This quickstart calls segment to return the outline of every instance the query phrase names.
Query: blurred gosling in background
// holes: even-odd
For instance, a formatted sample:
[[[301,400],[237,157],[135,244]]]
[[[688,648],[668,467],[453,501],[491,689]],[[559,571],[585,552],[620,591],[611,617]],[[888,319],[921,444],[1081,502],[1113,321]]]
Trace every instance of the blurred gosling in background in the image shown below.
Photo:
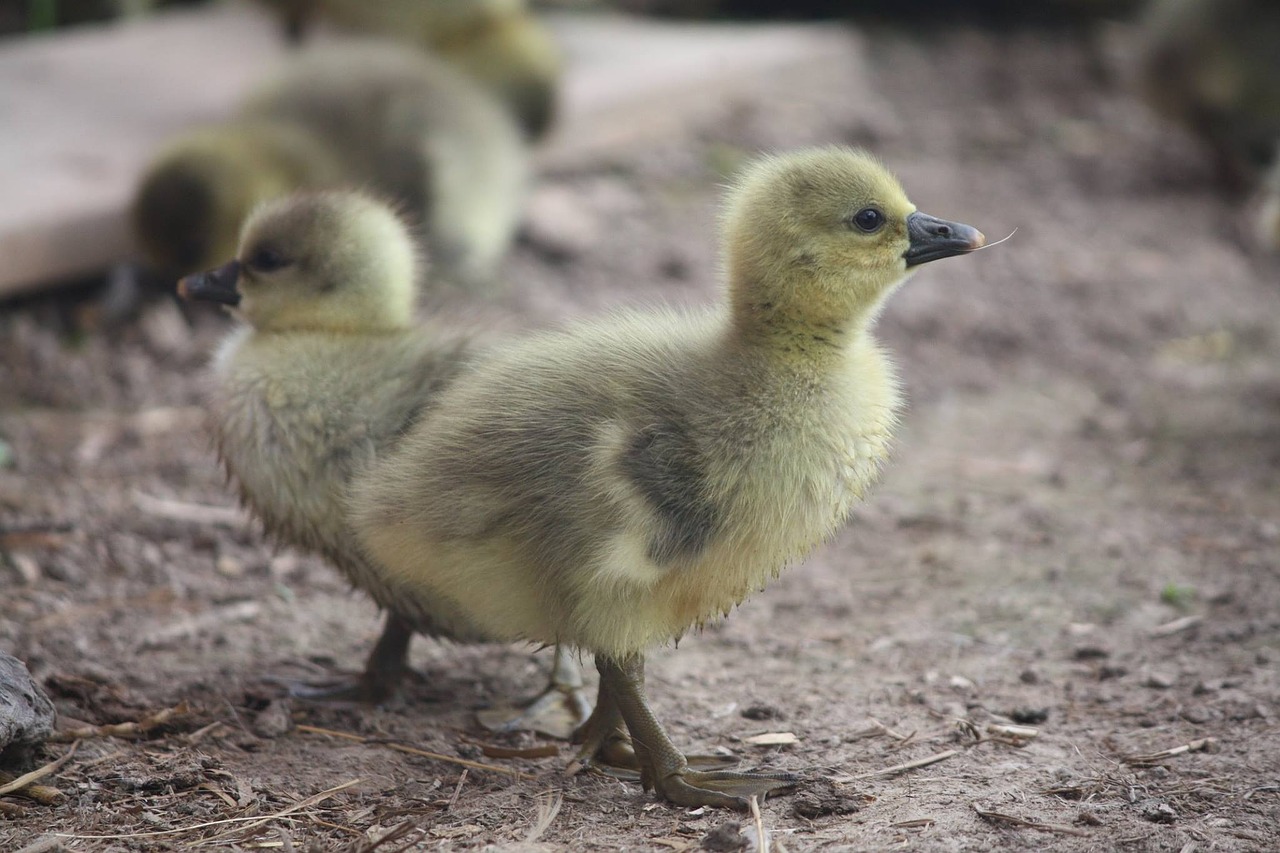
[[[531,141],[543,137],[552,123],[556,112],[558,82],[562,71],[562,56],[548,29],[528,10],[525,0],[329,0],[261,0],[281,14],[291,35],[299,39],[312,20],[323,20],[345,30],[409,42],[445,59],[491,91],[510,111]]]
[[[1258,228],[1265,244],[1277,249],[1275,227],[1280,158],[1280,2],[1276,0],[1152,0],[1140,21],[1139,79],[1145,97],[1159,113],[1185,126],[1205,140],[1212,149],[1222,176],[1236,187],[1265,187]],[[1260,178],[1270,168],[1270,179]]]
[[[439,276],[471,289],[487,289],[517,230],[530,174],[527,148],[514,122],[487,92],[448,65],[412,49],[380,42],[357,42],[311,47],[289,60],[251,95],[238,116],[227,123],[190,132],[169,144],[146,171],[132,204],[132,221],[144,258],[164,272],[180,275],[207,268],[233,255],[242,222],[258,203],[300,188],[368,187],[397,202],[408,217],[422,224],[424,237]]]

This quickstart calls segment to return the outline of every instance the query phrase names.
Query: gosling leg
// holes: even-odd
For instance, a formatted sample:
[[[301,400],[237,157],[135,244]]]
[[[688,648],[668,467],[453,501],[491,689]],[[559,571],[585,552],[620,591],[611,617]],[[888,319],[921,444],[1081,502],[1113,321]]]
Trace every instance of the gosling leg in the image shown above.
[[[617,704],[602,679],[599,689],[595,708],[588,719],[573,733],[572,742],[581,745],[575,761],[584,767],[593,767],[614,775],[613,771],[620,770],[638,780],[639,766]]]
[[[792,773],[750,773],[721,770],[693,771],[684,755],[675,747],[649,706],[644,695],[644,658],[637,654],[617,661],[597,656],[597,666],[600,672],[602,692],[606,691],[616,705],[630,733],[636,758],[641,770],[641,781],[646,790],[653,789],[663,798],[679,805],[724,807],[746,810],[752,797],[793,788],[799,779]]]
[[[317,685],[295,684],[290,686],[290,694],[300,698],[319,702],[379,704],[386,702],[396,694],[408,670],[408,653],[413,634],[412,627],[389,611],[383,631],[367,659],[364,671],[357,680],[346,679],[327,684]]]
[[[572,742],[580,745],[575,762],[585,768],[593,768],[607,775],[630,781],[641,781],[641,766],[636,756],[620,710],[606,683],[602,677],[595,710],[590,717],[573,735]],[[706,769],[720,769],[736,765],[740,761],[735,755],[685,755],[688,766]]]
[[[556,645],[549,686],[516,714],[510,713],[510,709],[498,708],[481,712],[477,716],[483,727],[496,732],[531,730],[567,741],[592,715],[592,704],[585,690],[580,669],[572,654],[565,646]]]

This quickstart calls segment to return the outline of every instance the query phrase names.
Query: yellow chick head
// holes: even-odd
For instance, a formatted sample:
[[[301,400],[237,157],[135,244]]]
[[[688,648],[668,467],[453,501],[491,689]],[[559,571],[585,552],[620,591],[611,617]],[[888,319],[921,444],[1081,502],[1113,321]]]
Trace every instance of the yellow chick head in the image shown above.
[[[852,148],[828,147],[760,159],[747,169],[729,198],[725,219],[731,300],[740,319],[747,324],[823,326],[841,330],[871,317],[886,295],[919,264],[968,252],[985,245],[985,237],[973,227],[940,219],[918,212],[894,177],[871,155]]]
[[[299,193],[260,205],[244,224],[236,259],[210,272],[186,277],[178,285],[183,298],[227,304],[256,329],[263,331],[324,331],[340,333],[366,333],[401,329],[412,323],[419,261],[415,242],[400,218],[386,204],[356,192]]]

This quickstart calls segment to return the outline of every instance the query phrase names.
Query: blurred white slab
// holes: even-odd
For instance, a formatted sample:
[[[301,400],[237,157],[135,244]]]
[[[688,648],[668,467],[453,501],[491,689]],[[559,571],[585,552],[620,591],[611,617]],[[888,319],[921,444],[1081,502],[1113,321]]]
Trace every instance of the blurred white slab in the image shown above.
[[[0,297],[101,270],[132,255],[125,212],[134,182],[154,148],[182,128],[228,115],[249,86],[285,52],[273,23],[256,10],[234,2],[200,9],[176,11],[128,23],[0,42]],[[854,48],[841,30],[799,25],[759,26],[661,23],[621,17],[565,15],[551,19],[568,57],[560,126],[538,158],[547,167],[571,165],[584,156],[664,131],[771,70],[846,53]]]

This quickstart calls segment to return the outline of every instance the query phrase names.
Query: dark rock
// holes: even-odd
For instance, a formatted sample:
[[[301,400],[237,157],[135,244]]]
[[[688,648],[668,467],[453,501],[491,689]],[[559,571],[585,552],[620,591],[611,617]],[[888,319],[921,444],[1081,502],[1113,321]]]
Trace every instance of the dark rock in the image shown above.
[[[704,836],[701,841],[701,848],[710,851],[718,851],[718,853],[731,853],[745,848],[749,841],[741,831],[741,824],[736,821],[726,821],[713,829]]]
[[[1035,725],[1043,723],[1049,718],[1049,710],[1046,708],[1016,708],[1009,713],[1010,719],[1015,723],[1022,725]]]
[[[1179,816],[1175,810],[1167,803],[1157,800],[1144,800],[1137,805],[1144,820],[1155,823],[1168,824],[1176,822]]]
[[[739,714],[744,718],[755,721],[761,721],[783,719],[783,713],[777,708],[769,705],[761,704],[753,704],[742,710]]]
[[[293,730],[294,726],[289,703],[282,699],[275,699],[256,715],[252,727],[254,733],[260,737],[269,739],[279,737]]]
[[[798,793],[792,800],[792,811],[796,816],[809,819],[833,815],[849,814],[860,810],[867,800],[864,796],[827,780],[820,780],[805,784],[806,788]]]
[[[29,761],[31,750],[46,740],[53,732],[56,715],[55,708],[47,695],[33,680],[25,664],[13,657],[0,653],[0,767],[25,765]]]

